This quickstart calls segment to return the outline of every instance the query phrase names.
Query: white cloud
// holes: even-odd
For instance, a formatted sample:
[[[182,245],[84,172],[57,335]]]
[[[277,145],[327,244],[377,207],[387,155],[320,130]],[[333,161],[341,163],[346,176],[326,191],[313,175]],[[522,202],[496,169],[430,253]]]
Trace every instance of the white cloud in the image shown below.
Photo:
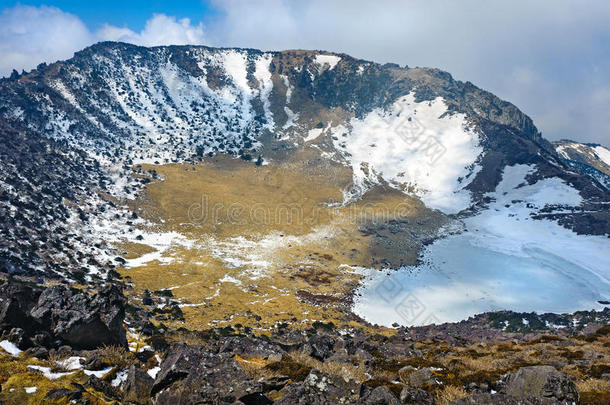
[[[167,16],[163,14],[155,14],[152,18],[148,20],[143,30],[139,34],[127,28],[121,28],[107,24],[95,34],[101,40],[106,40],[127,42],[145,46],[168,45],[203,44],[205,40],[203,25],[193,26],[188,18],[178,20],[174,17]]]
[[[89,31],[78,18],[54,8],[17,6],[0,14],[0,74],[8,74],[12,68],[30,69],[40,62],[68,58],[75,51],[98,40],[118,40],[142,45],[183,44],[193,43],[215,46],[238,46],[273,50],[303,48],[332,50],[375,61],[437,67],[448,71],[461,80],[468,80],[514,103],[533,118],[546,137],[553,139],[564,137],[610,144],[610,101],[599,89],[610,89],[610,54],[606,51],[610,40],[610,3],[606,0],[589,0],[585,6],[578,0],[558,0],[551,3],[540,0],[515,0],[508,2],[492,2],[481,0],[439,1],[417,0],[335,0],[290,1],[286,0],[213,0],[220,15],[205,26],[161,14],[153,15],[142,31],[108,25],[95,32]]]
[[[0,75],[9,73],[13,69],[31,69],[39,63],[45,61],[51,61],[71,57],[74,51],[91,44],[94,39],[87,28],[78,17],[64,12],[56,8],[43,6],[39,8],[24,6],[19,6],[4,10],[0,16],[0,64]]]
[[[141,32],[135,32],[128,28],[105,24],[101,29],[91,32],[78,17],[54,7],[35,7],[18,5],[12,8],[6,9],[0,15],[0,75],[9,75],[12,69],[23,70],[30,70],[40,63],[70,58],[75,52],[93,43],[106,40],[127,42],[145,46],[167,45],[203,44],[205,40],[203,24],[193,25],[188,18],[180,19],[162,14],[155,14],[149,19]]]

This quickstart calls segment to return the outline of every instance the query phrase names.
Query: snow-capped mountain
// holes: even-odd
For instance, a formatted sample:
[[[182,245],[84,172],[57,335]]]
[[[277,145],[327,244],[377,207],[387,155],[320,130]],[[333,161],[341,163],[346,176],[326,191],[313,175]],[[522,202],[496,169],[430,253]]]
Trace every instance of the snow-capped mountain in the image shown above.
[[[590,176],[610,190],[610,151],[607,147],[597,144],[588,144],[565,140],[552,142],[558,153],[570,166],[579,171]]]
[[[507,166],[528,165],[527,181],[530,185],[551,178],[576,190],[581,199],[566,210],[564,202],[540,204],[532,215],[549,218],[579,233],[610,234],[609,193],[598,180],[574,171],[569,161],[578,161],[561,144],[556,151],[520,109],[471,84],[454,80],[448,73],[428,68],[403,68],[393,64],[382,65],[341,54],[313,51],[264,52],[248,49],[220,49],[198,46],[139,47],[121,43],[100,43],[77,53],[71,60],[40,66],[31,72],[0,80],[1,216],[0,264],[6,272],[44,276],[63,275],[76,279],[108,275],[111,268],[124,262],[111,244],[120,236],[133,241],[137,233],[133,228],[147,221],[129,209],[129,201],[136,201],[145,185],[155,180],[155,174],[137,170],[144,163],[160,165],[201,162],[223,154],[264,165],[304,158],[299,153],[306,150],[312,165],[339,164],[351,170],[352,182],[343,189],[343,203],[356,200],[380,185],[421,199],[426,206],[452,218],[469,216],[487,208]]]

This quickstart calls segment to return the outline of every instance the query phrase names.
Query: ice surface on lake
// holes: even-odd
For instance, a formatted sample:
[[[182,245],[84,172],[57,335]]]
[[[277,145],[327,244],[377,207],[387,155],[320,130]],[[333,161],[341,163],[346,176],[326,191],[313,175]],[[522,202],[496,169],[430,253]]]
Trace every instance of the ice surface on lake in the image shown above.
[[[535,169],[524,164],[505,168],[503,180],[491,197],[495,199],[486,211],[465,220],[466,232],[439,240],[428,247],[423,256],[423,264],[383,273],[371,271],[354,306],[354,312],[371,322],[388,326],[395,322],[404,325],[416,325],[458,321],[481,312],[507,309],[524,312],[566,312],[603,308],[597,301],[610,299],[610,237],[578,235],[552,221],[531,219],[530,214],[550,203],[567,206],[556,210],[579,205],[581,200],[578,192],[557,178],[545,179],[532,185],[524,182],[524,177]]]

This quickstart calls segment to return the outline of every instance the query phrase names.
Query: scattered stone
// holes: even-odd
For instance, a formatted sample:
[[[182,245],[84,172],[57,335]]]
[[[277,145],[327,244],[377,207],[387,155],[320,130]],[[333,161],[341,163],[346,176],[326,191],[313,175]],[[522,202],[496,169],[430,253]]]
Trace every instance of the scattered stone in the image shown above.
[[[283,395],[281,399],[274,404],[291,405],[295,404],[304,405],[316,405],[340,403],[355,403],[359,400],[362,389],[362,385],[352,380],[346,381],[339,377],[329,375],[319,370],[313,369],[303,382],[288,385],[280,391]]]
[[[383,386],[379,386],[373,390],[367,397],[360,400],[359,404],[366,405],[400,405],[400,401],[396,397],[387,387]]]
[[[559,372],[553,366],[532,366],[520,368],[516,373],[508,374],[503,380],[505,385],[501,392],[519,399],[536,398],[552,398],[561,401],[572,403],[578,403],[579,397],[576,387],[572,380],[564,374]]]
[[[128,403],[139,404],[146,404],[150,403],[150,396],[154,380],[143,370],[132,365],[129,370],[127,379],[124,385],[124,390],[123,401]]]
[[[404,387],[401,392],[400,397],[400,402],[403,404],[413,404],[430,405],[434,405],[435,402],[432,396],[427,392],[421,389],[416,388]]]
[[[84,384],[85,387],[91,388],[96,391],[101,393],[107,398],[111,400],[119,400],[120,397],[112,386],[94,375],[90,375]]]
[[[68,401],[72,401],[79,400],[82,396],[82,391],[77,389],[78,390],[72,390],[65,388],[59,388],[50,390],[45,396],[45,399],[52,401],[59,401],[63,399],[67,399]]]
[[[419,388],[425,387],[431,385],[438,384],[432,373],[434,369],[430,368],[431,367],[427,367],[416,371],[414,371],[408,374],[408,383],[410,387]]]

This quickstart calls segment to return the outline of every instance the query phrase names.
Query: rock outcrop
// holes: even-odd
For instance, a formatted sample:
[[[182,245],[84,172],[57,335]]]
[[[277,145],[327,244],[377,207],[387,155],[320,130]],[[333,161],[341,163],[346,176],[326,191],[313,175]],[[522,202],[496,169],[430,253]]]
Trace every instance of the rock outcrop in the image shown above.
[[[23,349],[33,346],[50,346],[68,345],[76,349],[92,349],[105,345],[127,346],[126,332],[123,326],[126,300],[119,288],[112,284],[101,285],[93,295],[84,291],[69,288],[59,285],[46,288],[40,286],[11,281],[9,281],[0,286],[0,326],[8,338],[10,338]],[[8,332],[15,329],[23,331],[17,334]]]

